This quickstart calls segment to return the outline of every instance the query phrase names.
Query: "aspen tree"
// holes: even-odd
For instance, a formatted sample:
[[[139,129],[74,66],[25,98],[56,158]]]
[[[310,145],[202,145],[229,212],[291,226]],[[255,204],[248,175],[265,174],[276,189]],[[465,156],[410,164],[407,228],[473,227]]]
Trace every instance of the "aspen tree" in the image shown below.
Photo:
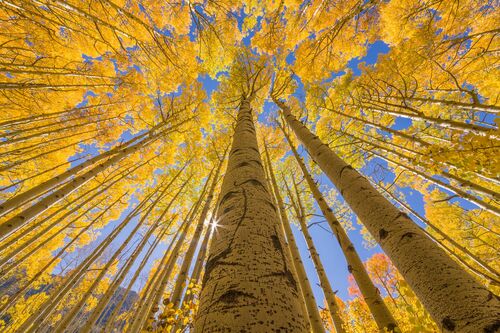
[[[87,300],[105,275],[107,271],[115,261],[120,253],[125,249],[128,244],[133,238],[137,232],[147,220],[148,216],[154,208],[163,197],[172,182],[163,189],[162,189],[153,203],[151,203],[149,207],[128,236],[108,260],[104,266],[100,268],[100,273],[86,292],[72,309],[69,313],[65,314],[62,319],[55,328],[55,332],[64,332],[69,325],[71,324],[75,317],[83,308]],[[155,223],[150,226],[149,231],[145,234],[149,237],[158,225]],[[145,240],[142,245],[146,244]]]
[[[308,248],[314,263],[319,278],[320,284],[328,304],[328,308],[335,327],[336,333],[344,333],[343,323],[340,314],[340,310],[336,300],[335,295],[326,274],[318,254],[315,248],[311,237],[308,232],[307,227],[305,227],[305,221],[302,214],[300,214],[294,202],[292,202],[298,220],[302,231],[306,240]],[[266,159],[271,182],[278,205],[283,223],[289,223],[288,218],[285,212],[285,208],[283,200],[280,194],[279,189],[273,169],[272,164],[268,150],[268,146],[264,144],[265,153],[267,160]],[[291,228],[287,227],[285,231]],[[289,196],[291,200],[293,197]]]
[[[62,199],[97,175],[98,173],[143,147],[146,144],[156,140],[167,131],[180,126],[185,120],[172,126],[166,130],[155,133],[147,139],[126,147],[122,149],[116,154],[104,162],[94,167],[82,175],[76,177],[70,182],[62,187],[10,219],[0,225],[0,238],[4,238],[21,226],[27,223],[32,219],[44,211],[49,207]]]
[[[137,280],[140,274],[149,260],[150,260],[153,252],[161,242],[166,234],[169,228],[164,228],[162,232],[158,235],[145,254],[139,265],[135,271],[132,277],[128,283],[122,296],[119,301],[114,307],[114,308],[110,314],[106,319],[105,327],[103,328],[104,332],[109,332],[113,330],[113,326],[116,324],[115,321],[118,314],[121,310],[132,287]],[[173,240],[176,239],[175,235]],[[99,320],[96,322],[99,323]]]
[[[361,259],[358,254],[344,229],[333,213],[332,209],[328,206],[321,193],[295,148],[284,128],[281,125],[281,129],[304,176],[315,199],[337,240],[347,261],[349,271],[354,277],[363,297],[367,304],[380,331],[386,330],[391,331],[397,330],[397,324],[393,316],[383,300],[379,290],[373,283],[366,270]],[[302,209],[299,205],[297,212],[301,216],[303,216]],[[297,192],[297,204],[301,203]],[[285,184],[290,195],[291,192],[285,182]]]
[[[211,182],[210,188],[208,190],[208,194],[201,212],[188,248],[184,256],[183,261],[172,292],[170,296],[170,301],[172,304],[172,308],[176,309],[178,307],[181,300],[182,292],[186,284],[187,275],[201,235],[214,193],[217,183],[222,165],[222,159],[218,164],[217,168],[213,177],[211,172],[207,180],[207,185],[210,180]]]
[[[188,273],[190,267],[202,233],[210,207],[211,203],[213,199],[216,186],[218,182],[220,173],[224,159],[224,156],[218,163],[213,179],[210,180],[211,172],[207,181],[211,180],[211,184],[208,190],[208,195],[206,199],[202,210],[198,218],[198,222],[195,229],[188,248],[184,256],[182,264],[173,289],[169,298],[170,302],[168,305],[171,309],[175,310],[179,308],[182,309],[182,305],[181,300],[184,289],[189,284]],[[172,330],[175,333],[175,324]],[[222,155],[225,156],[226,152]]]
[[[237,97],[240,102],[227,169],[222,185],[217,220],[219,225],[211,243],[204,276],[199,308],[194,323],[194,332],[203,333],[219,332],[225,330],[304,332],[305,322],[300,310],[297,282],[293,276],[291,263],[284,246],[284,238],[280,227],[276,208],[272,203],[259,153],[250,103],[257,92],[267,82],[261,82],[265,64],[252,63],[242,55],[232,73]]]
[[[322,322],[317,303],[308,277],[297,245],[286,213],[283,201],[273,184],[273,203],[278,206],[280,213],[282,227],[285,233],[289,252],[292,259],[293,259],[294,275],[299,280],[299,288],[303,298],[305,306],[304,312],[308,317],[310,328],[313,332],[325,332]],[[268,171],[270,172],[268,163]],[[268,176],[270,179],[272,176]]]
[[[75,268],[63,283],[62,285],[58,286],[49,299],[48,299],[15,331],[20,333],[33,332],[43,321],[49,315],[56,310],[56,306],[60,301],[81,278],[94,261],[98,259],[107,247],[120,233],[128,224],[144,207],[147,201],[151,198],[154,193],[151,193],[145,197],[106,238],[98,245],[90,255]]]
[[[184,244],[190,226],[197,214],[198,209],[204,196],[207,187],[205,186],[199,198],[188,213],[182,227],[181,225],[182,231],[176,244],[164,268],[159,276],[149,297],[146,301],[141,313],[129,328],[130,332],[140,331],[143,327],[147,320],[147,326],[152,325],[156,313],[159,309],[159,304],[163,296],[173,270],[181,253],[181,249]],[[164,299],[164,303],[167,303],[167,299]]]
[[[173,255],[178,243],[178,237],[180,237],[184,231],[186,224],[186,219],[177,230],[174,236],[171,240],[167,249],[164,253],[158,267],[144,289],[145,289],[140,299],[133,317],[132,316],[132,321],[128,323],[128,328],[127,332],[131,332],[132,328],[139,325],[135,323],[139,320],[142,320],[142,317],[148,313],[146,309],[147,309],[152,300],[155,295],[154,291],[157,287],[155,285],[160,283],[163,272],[167,269],[169,260]]]
[[[56,260],[62,256],[65,252],[73,243],[77,241],[79,237],[88,231],[93,225],[95,223],[100,220],[103,215],[107,212],[125,196],[128,194],[125,193],[107,207],[89,223],[73,238],[63,247],[58,251],[56,255],[50,260],[27,282],[14,294],[10,296],[8,300],[0,308],[0,316],[2,316],[7,309],[13,305],[15,301],[27,291],[31,284],[53,264]]]
[[[90,332],[92,326],[98,319],[104,309],[106,304],[110,301],[112,297],[130,269],[131,269],[132,265],[137,257],[141,252],[143,248],[152,234],[163,220],[170,209],[172,205],[183,190],[187,183],[187,181],[182,184],[182,185],[164,209],[160,216],[158,218],[156,224],[149,228],[148,232],[143,237],[141,243],[137,246],[135,251],[128,262],[125,266],[119,278],[115,281],[113,283],[102,298],[97,306],[93,311],[89,319],[87,319],[85,326],[81,330],[81,332]],[[164,228],[166,231],[171,225],[175,217],[170,220],[170,222]]]
[[[140,332],[146,323],[148,328],[154,321],[156,312],[159,310],[159,303],[163,296],[171,275],[174,269],[180,254],[181,247],[183,246],[189,224],[189,222],[182,226],[182,232],[164,268],[159,275],[149,296],[146,301],[142,310],[129,328],[128,332]]]
[[[434,319],[447,331],[475,332],[483,330],[492,330],[498,323],[500,312],[500,301],[466,272],[422,232],[406,214],[401,212],[377,191],[373,187],[368,180],[347,164],[323,143],[292,115],[289,108],[274,95],[275,101],[282,111],[286,121],[317,163],[340,192],[353,210],[394,263]],[[473,323],[467,318],[475,318]]]

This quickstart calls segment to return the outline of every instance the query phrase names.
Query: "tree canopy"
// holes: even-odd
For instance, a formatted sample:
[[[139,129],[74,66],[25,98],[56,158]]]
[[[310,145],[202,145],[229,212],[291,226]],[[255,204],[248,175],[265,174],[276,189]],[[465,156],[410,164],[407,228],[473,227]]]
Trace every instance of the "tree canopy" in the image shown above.
[[[237,1],[1,0],[0,13],[0,332],[217,332],[210,324],[227,306],[259,298],[231,287],[231,278],[223,277],[227,269],[237,281],[252,264],[252,274],[281,264],[286,267],[261,284],[291,308],[289,315],[302,314],[286,332],[377,332],[381,330],[413,332],[494,332],[500,328],[483,313],[498,314],[500,217],[500,138],[498,114],[500,110],[500,15],[496,1],[323,0]],[[437,290],[426,295],[424,279],[454,289],[444,277],[448,272],[463,290],[476,290],[477,302],[486,306],[466,318],[469,307],[448,306],[462,297],[458,290],[447,304]],[[229,265],[228,249],[241,252],[245,267],[220,267],[220,261]],[[230,288],[211,304],[207,294],[217,292],[218,283]],[[273,234],[267,243],[247,243],[247,238]]]

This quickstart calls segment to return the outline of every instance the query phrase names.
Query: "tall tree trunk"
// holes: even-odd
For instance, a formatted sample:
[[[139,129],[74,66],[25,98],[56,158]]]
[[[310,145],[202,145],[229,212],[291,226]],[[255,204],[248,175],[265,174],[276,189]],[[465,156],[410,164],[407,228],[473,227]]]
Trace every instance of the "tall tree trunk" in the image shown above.
[[[91,331],[93,325],[99,318],[102,312],[111,299],[131,268],[137,257],[142,251],[143,248],[152,234],[156,229],[156,227],[160,225],[174,203],[183,190],[187,183],[186,180],[169,202],[162,212],[154,226],[150,228],[130,258],[117,279],[108,289],[105,294],[101,297],[99,302],[86,322],[85,326],[79,331],[83,333],[87,333]],[[169,229],[175,218],[174,217],[164,229]]]
[[[304,164],[286,133],[283,131],[294,155],[299,165],[315,199],[329,225],[337,239],[348,264],[348,269],[355,279],[363,297],[367,304],[379,329],[383,332],[384,330],[393,331],[397,328],[397,323],[382,298],[379,291],[370,278],[362,261],[344,229],[334,215],[331,209],[327,204],[322,194]],[[299,206],[298,214],[303,215]],[[297,192],[297,200],[301,200]],[[291,193],[287,185],[287,190]]]
[[[78,313],[83,309],[87,300],[92,294],[106,274],[108,270],[128,244],[147,220],[148,216],[154,208],[163,197],[166,190],[171,186],[167,186],[159,193],[157,197],[147,210],[127,237],[113,254],[102,268],[100,268],[100,272],[86,292],[72,308],[69,312],[65,314],[59,322],[54,330],[57,333],[63,333],[75,318]],[[157,222],[149,227],[145,237],[149,238],[150,234],[157,228]],[[147,244],[143,241],[143,245]]]
[[[93,168],[81,175],[76,177],[68,183],[21,212],[0,225],[0,240],[21,227],[53,205],[61,200],[94,177],[99,173],[144,146],[144,143],[152,141],[148,139],[122,149],[106,161],[93,167]],[[40,189],[43,191],[49,190],[47,188]]]
[[[335,293],[334,293],[315,247],[311,237],[305,225],[305,219],[303,214],[299,214],[298,207],[294,206],[295,210],[297,214],[296,215],[307,243],[309,251],[318,274],[319,280],[326,299],[329,311],[335,327],[336,333],[344,333],[343,323],[340,314],[340,310],[335,297]],[[285,212],[285,208],[283,200],[280,194],[279,189],[273,169],[271,160],[268,151],[267,145],[265,145],[265,151],[267,159],[267,163],[270,175],[270,178],[278,204],[280,211],[283,223],[288,223],[288,219]]]
[[[240,106],[226,173],[223,180],[217,220],[220,227],[215,230],[208,257],[200,300],[200,306],[194,322],[194,333],[209,333],[227,331],[269,332],[279,328],[287,332],[304,332],[307,324],[301,310],[297,284],[290,269],[291,262],[284,247],[285,243],[276,208],[272,203],[259,153],[249,98],[243,97]]]
[[[272,168],[268,159],[267,168],[269,172],[269,179],[273,188],[274,197],[273,203],[277,204],[280,213],[281,221],[286,237],[290,254],[293,260],[293,265],[296,277],[298,278],[300,290],[304,300],[306,313],[307,313],[312,332],[325,332],[318,306],[308,277],[297,245],[286,212],[284,204],[276,184]],[[267,147],[265,145],[266,156],[268,157]]]
[[[191,266],[192,260],[198,245],[199,240],[202,233],[206,218],[213,198],[216,185],[218,181],[220,172],[223,163],[222,159],[218,164],[215,174],[213,179],[207,179],[207,185],[209,181],[211,181],[211,185],[208,191],[208,195],[205,201],[204,206],[198,219],[198,223],[197,224],[189,246],[187,251],[185,254],[182,265],[172,292],[170,298],[170,302],[173,304],[172,308],[177,309],[180,303],[183,291],[185,287],[189,269]]]
[[[467,273],[436,244],[424,234],[420,228],[404,213],[400,211],[372,186],[368,180],[347,164],[323,143],[291,114],[290,110],[286,105],[275,98],[275,102],[280,106],[287,122],[313,158],[340,192],[353,210],[393,262],[429,312],[444,331],[469,333],[486,332],[494,332],[500,325],[500,303],[499,299]]]

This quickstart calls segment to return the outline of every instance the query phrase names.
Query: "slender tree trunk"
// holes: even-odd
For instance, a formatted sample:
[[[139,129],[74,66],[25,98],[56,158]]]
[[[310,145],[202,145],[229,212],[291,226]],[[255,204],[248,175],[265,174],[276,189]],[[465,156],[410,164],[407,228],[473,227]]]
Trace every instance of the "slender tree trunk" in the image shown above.
[[[226,174],[223,181],[217,219],[220,226],[215,232],[208,257],[200,300],[200,306],[194,322],[194,333],[211,333],[225,331],[233,331],[266,332],[274,330],[278,327],[287,332],[304,332],[306,325],[301,310],[297,284],[290,269],[291,262],[284,247],[284,239],[278,218],[276,207],[272,204],[270,194],[266,186],[266,180],[258,148],[249,98],[242,97]]]
[[[159,309],[159,304],[163,297],[172,272],[175,267],[190,226],[197,214],[197,211],[201,202],[200,198],[187,214],[185,221],[181,226],[182,232],[177,243],[172,252],[165,266],[162,270],[150,294],[142,308],[140,314],[129,327],[128,331],[133,333],[138,332],[142,329],[147,320],[147,327],[152,326],[156,313]],[[168,304],[170,301],[164,298],[163,302]],[[200,197],[204,197],[204,193],[200,196]]]
[[[185,220],[184,223],[179,227],[170,243],[161,260],[156,271],[150,279],[143,293],[142,294],[137,307],[131,320],[128,324],[127,332],[132,332],[133,327],[137,326],[136,322],[141,320],[142,316],[147,315],[148,311],[146,311],[148,304],[152,303],[152,298],[155,296],[154,291],[158,289],[158,285],[160,284],[163,273],[167,268],[171,257],[174,255],[174,251],[178,243],[177,239],[182,236],[186,224]],[[171,248],[175,245],[174,249]]]
[[[346,201],[381,246],[415,292],[428,311],[444,331],[469,333],[486,332],[494,332],[500,325],[500,300],[459,266],[441,248],[425,235],[422,231],[406,214],[401,212],[373,187],[368,180],[347,164],[323,143],[292,115],[289,108],[283,103],[274,99],[283,112],[285,119],[316,162],[344,197]]]
[[[147,132],[132,139],[125,143],[92,158],[46,181],[12,198],[1,204],[0,209],[0,214],[4,215],[13,210],[19,207],[26,202],[35,198],[39,195],[47,191],[56,187],[71,177],[76,175],[81,171],[91,166],[108,157],[115,155],[115,160],[117,155],[117,154],[124,155],[134,151],[137,149],[125,149],[128,147],[130,148],[135,147],[140,148],[143,144],[148,142],[149,140],[140,141],[138,145],[136,142],[146,137],[146,136],[152,132]],[[111,160],[111,157],[108,161],[97,166],[101,169],[105,168],[105,164]]]
[[[173,270],[174,269],[180,254],[182,245],[183,246],[189,225],[190,220],[187,220],[188,223],[182,226],[182,233],[165,266],[155,284],[150,296],[148,298],[142,311],[133,325],[131,325],[128,332],[134,333],[139,332],[143,329],[145,323],[147,322],[146,328],[151,326],[159,309],[159,304],[163,296]],[[165,299],[163,303],[166,303]]]
[[[293,259],[293,264],[295,275],[298,279],[301,292],[304,300],[305,308],[309,321],[312,332],[325,332],[320,313],[319,314],[318,305],[312,289],[297,245],[286,212],[284,204],[276,184],[275,183],[274,174],[268,176],[274,189],[273,203],[278,205],[282,224],[286,237],[291,258]],[[269,175],[273,171],[268,161],[268,165]],[[267,157],[267,147],[265,147]]]
[[[298,164],[301,169],[303,174],[316,201],[329,225],[337,239],[345,257],[348,265],[348,270],[354,277],[363,297],[367,304],[380,331],[388,330],[393,332],[397,327],[397,323],[383,300],[378,289],[373,283],[369,276],[363,263],[344,229],[334,215],[331,209],[326,202],[323,196],[296,150],[288,135],[282,126],[283,132]]]
[[[419,214],[408,205],[398,198],[391,192],[387,189],[379,185],[373,184],[381,189],[390,196],[390,198],[408,212],[425,224],[442,238],[441,240],[436,239],[433,235],[424,230],[433,240],[443,246],[443,241],[447,241],[464,254],[467,257],[483,268],[485,270],[494,275],[494,277],[486,275],[482,272],[472,269],[475,273],[492,282],[500,285],[500,273],[483,260],[448,235],[431,222]],[[472,267],[460,257],[453,252],[449,252],[454,256],[463,264],[470,268]]]
[[[106,320],[105,326],[102,332],[112,332],[114,327],[116,326],[115,323],[116,318],[127,298],[133,285],[134,285],[143,269],[147,263],[151,259],[151,255],[163,238],[168,230],[169,229],[165,228],[162,233],[160,233],[148,250],[141,261],[138,267],[135,271],[132,277],[128,283],[126,288],[120,300],[115,306],[108,318]],[[174,235],[174,241],[176,238]]]
[[[115,282],[109,287],[104,296],[101,297],[99,302],[84,326],[80,331],[83,333],[89,333],[93,325],[98,319],[105,307],[111,299],[131,268],[137,257],[142,251],[152,233],[156,230],[156,226],[163,222],[163,220],[175,201],[181,193],[188,182],[186,180],[167,205],[157,220],[155,226],[151,227],[137,247],[136,250],[124,268],[123,272]],[[173,220],[171,220],[166,228],[167,229],[172,225]]]
[[[193,257],[198,246],[199,241],[211,203],[218,180],[223,161],[221,160],[218,165],[213,179],[207,179],[207,184],[211,180],[211,185],[203,208],[200,215],[193,235],[190,242],[187,252],[185,254],[182,265],[172,292],[170,297],[170,301],[173,305],[172,308],[175,309],[179,306],[184,288],[185,288],[189,269],[191,265]]]
[[[137,231],[141,228],[153,209],[163,197],[169,186],[166,186],[160,193],[141,218],[137,224],[129,234],[127,238],[123,241],[119,247],[107,261],[105,265],[100,270],[100,272],[91,285],[80,299],[76,305],[72,307],[71,311],[65,314],[54,330],[57,333],[63,333],[72,322],[76,316],[84,307],[86,302],[100,282],[101,282],[108,270],[135,235]],[[152,232],[156,229],[157,223],[151,225],[146,234],[148,239]],[[146,242],[142,243],[145,245]]]
[[[473,133],[476,135],[487,136],[497,139],[499,138],[493,133],[494,129],[472,124],[455,121],[451,119],[445,119],[432,117],[421,114],[417,115],[404,112],[391,110],[384,108],[373,107],[369,107],[363,106],[363,107],[382,114],[386,114],[404,118],[409,119],[413,121],[423,121],[433,125],[454,130]]]
[[[459,108],[476,111],[481,111],[496,114],[500,112],[500,106],[491,105],[485,104],[467,103],[455,101],[430,98],[406,97],[390,96],[386,97],[401,100],[412,100],[416,101],[436,104],[441,105],[453,106]]]
[[[426,173],[404,164],[372,150],[370,153],[377,156],[386,161],[407,170],[416,175],[428,181],[433,183],[441,188],[445,189],[452,192],[456,194],[462,198],[487,211],[497,216],[500,216],[500,209],[495,204],[486,202],[452,185],[438,179],[430,177]]]
[[[318,274],[319,280],[327,302],[329,312],[333,321],[336,333],[344,333],[343,322],[340,316],[340,310],[335,297],[335,293],[331,286],[323,266],[307,228],[305,225],[305,219],[303,213],[299,214],[298,207],[294,204],[294,208],[303,233],[307,243],[309,251]],[[278,204],[283,222],[288,224],[288,219],[286,215],[284,203],[281,197],[269,154],[267,145],[265,145],[265,151],[267,159],[267,163],[270,175],[270,178]]]
[[[409,163],[414,165],[414,167],[407,167],[410,171],[414,170],[418,171],[420,176],[432,182],[436,182],[434,178],[426,173],[418,170],[416,167],[421,167],[418,162],[416,162],[414,157],[408,156],[394,149],[388,148],[367,140],[355,135],[342,131],[339,132],[367,144],[377,149],[394,155],[405,160]],[[442,176],[455,181],[461,186],[469,189],[475,192],[479,195],[483,195],[495,200],[500,200],[500,196],[496,191],[489,189],[465,179],[440,169],[439,172]],[[460,196],[469,201],[476,204],[476,202],[484,202],[481,200],[477,199],[477,197],[459,189],[461,192]],[[455,188],[454,186],[448,185],[449,188]],[[446,165],[448,167],[452,167],[454,166]],[[429,160],[433,162],[431,157]],[[401,165],[405,165],[402,162]],[[366,151],[363,147],[362,149]]]
[[[0,318],[4,315],[6,310],[13,306],[14,304],[20,296],[24,295],[33,282],[39,277],[57,260],[62,256],[71,245],[75,243],[78,238],[82,235],[87,232],[90,227],[95,223],[107,212],[124,197],[126,193],[121,196],[110,205],[107,207],[92,220],[88,225],[81,229],[79,233],[73,238],[62,248],[58,251],[56,255],[49,260],[35,275],[30,278],[28,282],[23,285],[16,293],[9,297],[9,298],[0,308]]]

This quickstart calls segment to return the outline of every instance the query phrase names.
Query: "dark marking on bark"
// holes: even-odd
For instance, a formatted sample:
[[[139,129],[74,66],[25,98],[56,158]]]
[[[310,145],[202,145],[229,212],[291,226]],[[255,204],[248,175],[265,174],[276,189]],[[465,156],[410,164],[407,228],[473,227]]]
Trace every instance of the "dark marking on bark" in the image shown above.
[[[494,333],[499,331],[500,329],[500,320],[496,320],[495,322],[485,327],[483,331],[485,332],[483,333]]]
[[[257,148],[253,147],[249,147],[246,149],[250,149],[253,150],[258,154],[260,155],[259,150]]]
[[[401,241],[402,240],[406,237],[411,238],[416,234],[412,232],[408,232],[404,233],[401,237]]]
[[[352,244],[348,246],[347,249],[349,251],[354,251],[355,249],[353,245]]]
[[[342,177],[342,174],[345,170],[346,169],[354,170],[352,166],[351,165],[347,165],[343,167],[342,167],[339,173],[339,177]]]
[[[456,326],[453,320],[448,316],[444,318],[443,318],[442,322],[441,322],[444,329],[451,331],[454,331]]]
[[[244,149],[238,148],[235,149],[230,152],[230,156],[231,155],[240,151]]]
[[[293,278],[293,274],[290,270],[286,269],[283,271],[276,272],[268,275],[261,276],[264,277],[269,277],[280,276],[286,279],[286,280],[289,284],[294,290],[296,293],[298,290],[297,283],[294,277]]]
[[[229,212],[236,207],[232,206],[231,206],[226,208],[225,208],[223,212],[223,215],[228,213]]]
[[[262,167],[262,163],[260,161],[253,159],[252,159],[240,163],[236,165],[233,169],[237,169],[238,168],[247,166],[251,166],[251,163],[254,163]]]
[[[263,200],[266,204],[272,208],[276,213],[277,211],[277,209],[273,203],[267,200]]]
[[[277,251],[282,252],[282,247],[278,237],[276,235],[272,235],[271,238],[273,245]]]
[[[389,332],[394,332],[397,327],[397,325],[395,323],[391,323],[386,326],[388,327],[386,327]]]
[[[398,219],[398,218],[402,217],[406,219],[410,219],[408,215],[407,214],[403,212],[399,212],[397,216],[396,216],[394,220]]]
[[[230,304],[235,303],[242,297],[245,297],[254,299],[257,298],[248,293],[237,290],[229,290],[219,297],[218,301]]]
[[[267,190],[265,186],[259,181],[253,178],[246,180],[239,184],[236,185],[239,186],[243,185],[247,183],[250,183],[251,185],[263,187],[261,188],[265,189],[263,190],[267,192]]]
[[[209,258],[206,263],[205,268],[205,272],[203,280],[203,284],[205,284],[207,280],[208,280],[213,269],[217,266],[219,261],[226,257],[231,251],[229,247],[223,251],[217,255],[216,254],[213,258]]]
[[[383,240],[388,236],[389,232],[384,229],[380,229],[379,234],[380,239]]]
[[[235,169],[247,166],[250,166],[250,163],[249,163],[245,161],[246,162],[242,162],[236,165],[234,168]]]
[[[350,274],[351,272],[352,274],[353,269],[351,265],[348,265],[347,268]]]
[[[224,195],[220,201],[219,205],[222,205],[225,201],[235,197],[236,195],[237,197],[238,192],[234,191],[230,191],[228,192]]]

